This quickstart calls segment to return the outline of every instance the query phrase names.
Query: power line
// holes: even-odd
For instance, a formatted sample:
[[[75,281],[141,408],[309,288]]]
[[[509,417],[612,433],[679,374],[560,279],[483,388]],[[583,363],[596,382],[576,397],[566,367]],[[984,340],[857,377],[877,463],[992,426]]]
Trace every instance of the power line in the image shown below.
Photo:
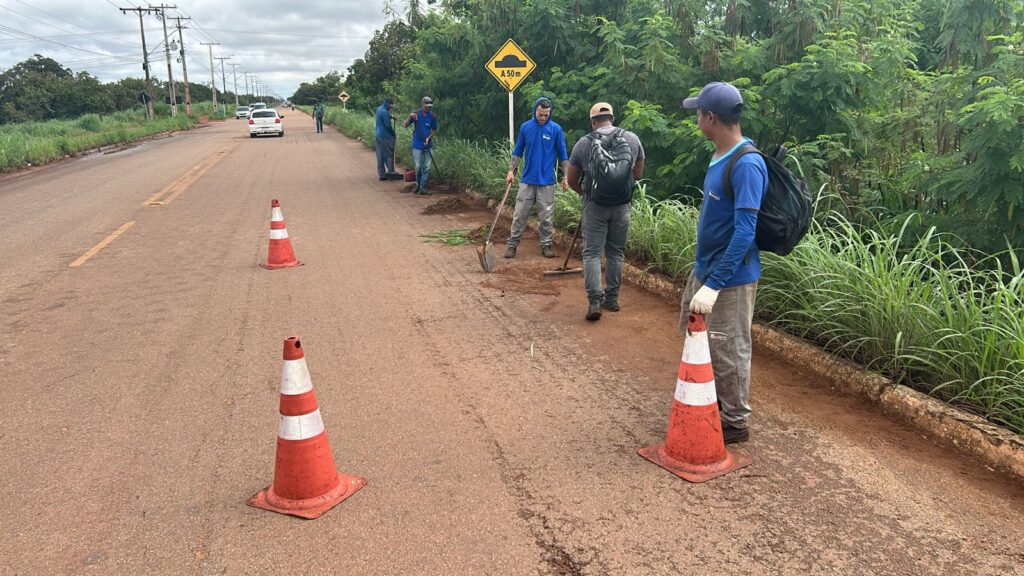
[[[0,32],[14,36],[33,40],[37,43],[53,48],[61,50],[97,55],[112,58],[131,60],[131,57],[120,55],[99,52],[78,47],[47,39],[1,24],[0,25]]]

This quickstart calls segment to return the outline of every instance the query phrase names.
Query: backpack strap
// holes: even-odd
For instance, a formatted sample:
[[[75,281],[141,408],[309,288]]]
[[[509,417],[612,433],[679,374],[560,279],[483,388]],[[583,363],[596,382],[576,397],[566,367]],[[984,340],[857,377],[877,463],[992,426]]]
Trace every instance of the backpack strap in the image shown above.
[[[731,199],[729,200],[734,200],[734,193],[731,181],[731,176],[734,165],[738,162],[740,158],[750,153],[761,153],[759,149],[749,144],[745,144],[733,153],[726,165],[723,175],[723,193]]]

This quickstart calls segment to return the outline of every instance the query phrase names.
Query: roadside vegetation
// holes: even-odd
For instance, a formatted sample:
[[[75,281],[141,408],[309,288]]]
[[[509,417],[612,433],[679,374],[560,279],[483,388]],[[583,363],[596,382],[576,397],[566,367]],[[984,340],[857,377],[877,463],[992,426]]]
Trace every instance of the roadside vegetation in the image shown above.
[[[194,118],[189,118],[180,109],[177,117],[170,117],[168,106],[161,104],[156,107],[156,119],[148,122],[141,108],[101,115],[90,113],[74,119],[24,122],[4,125],[0,130],[0,172],[7,172],[21,168],[49,163],[70,155],[109,145],[130,142],[137,139],[168,131],[185,130],[196,124],[200,115],[211,115],[213,103],[204,103],[193,106]]]
[[[909,219],[894,235],[881,231],[885,227],[858,225],[837,209],[818,212],[812,231],[787,258],[764,253],[764,268],[756,309],[759,317],[773,326],[817,343],[832,352],[883,373],[898,382],[937,397],[1019,433],[1024,432],[1024,273],[1012,252],[991,255],[986,262],[968,261],[956,245],[957,239],[931,229],[917,237],[909,235],[916,223]],[[698,208],[690,199],[658,199],[648,183],[641,183],[635,196],[627,250],[631,260],[682,283],[693,266]],[[496,199],[502,196],[509,149],[503,144],[490,145],[452,138],[438,138],[434,152],[449,182]],[[370,115],[329,108],[325,120],[372,149],[374,120]],[[555,225],[571,232],[579,219],[581,207],[577,194],[560,192],[556,198]],[[399,129],[398,157],[401,164],[410,165],[409,132]]]

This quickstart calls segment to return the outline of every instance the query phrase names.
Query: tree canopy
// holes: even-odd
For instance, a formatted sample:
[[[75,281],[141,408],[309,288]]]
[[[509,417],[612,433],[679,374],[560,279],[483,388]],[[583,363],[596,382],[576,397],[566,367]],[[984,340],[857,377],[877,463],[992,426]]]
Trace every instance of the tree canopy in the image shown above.
[[[405,21],[396,18],[376,34],[365,56],[349,67],[344,86],[356,98],[376,101],[393,94],[401,106],[414,107],[422,95],[433,96],[437,112],[445,117],[444,134],[499,141],[507,131],[506,94],[484,69],[485,62],[507,38],[513,38],[539,65],[517,93],[517,123],[529,117],[529,103],[541,93],[554,99],[556,118],[574,141],[587,131],[586,109],[599,99],[615,105],[618,123],[637,132],[644,141],[654,187],[662,196],[686,196],[701,184],[711,149],[679,102],[711,81],[726,80],[741,88],[745,101],[743,131],[764,148],[786,143],[811,182],[828,187],[851,214],[900,221],[913,212],[920,226],[936,224],[969,240],[973,246],[994,251],[1024,242],[1024,3],[1013,0],[442,0],[426,11],[419,1],[405,2]]]

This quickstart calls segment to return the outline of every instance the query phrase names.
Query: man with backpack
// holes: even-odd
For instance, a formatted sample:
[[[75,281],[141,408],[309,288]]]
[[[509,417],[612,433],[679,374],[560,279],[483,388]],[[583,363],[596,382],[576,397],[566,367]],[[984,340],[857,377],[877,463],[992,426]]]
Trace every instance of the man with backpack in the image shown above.
[[[504,258],[514,258],[531,211],[537,205],[541,255],[546,258],[556,257],[553,248],[553,214],[554,210],[556,161],[561,163],[565,173],[568,159],[563,129],[552,118],[552,103],[548,98],[540,97],[534,104],[534,116],[521,125],[506,178],[507,186],[513,182],[519,161],[525,155],[526,160],[517,195],[511,231]],[[568,188],[564,176],[562,182],[563,191]]]
[[[685,336],[690,313],[705,314],[724,440],[726,444],[748,441],[748,421],[751,411],[748,401],[751,357],[751,328],[757,284],[761,271],[759,249],[755,239],[759,215],[768,188],[769,176],[765,160],[742,134],[739,122],[744,101],[737,88],[725,82],[714,82],[705,86],[696,97],[684,99],[682,107],[696,110],[698,128],[716,147],[704,181],[703,201],[698,219],[696,261],[681,299],[680,330]]]
[[[590,116],[592,132],[575,144],[570,155],[567,177],[568,183],[583,199],[582,235],[583,239],[583,268],[588,301],[587,320],[596,321],[601,318],[602,308],[616,312],[620,310],[618,299],[621,282],[621,273],[630,221],[632,195],[635,183],[643,174],[645,154],[639,138],[633,133],[613,126],[614,114],[611,104],[600,102],[591,107]],[[605,288],[601,289],[601,257],[603,253],[606,259]]]

